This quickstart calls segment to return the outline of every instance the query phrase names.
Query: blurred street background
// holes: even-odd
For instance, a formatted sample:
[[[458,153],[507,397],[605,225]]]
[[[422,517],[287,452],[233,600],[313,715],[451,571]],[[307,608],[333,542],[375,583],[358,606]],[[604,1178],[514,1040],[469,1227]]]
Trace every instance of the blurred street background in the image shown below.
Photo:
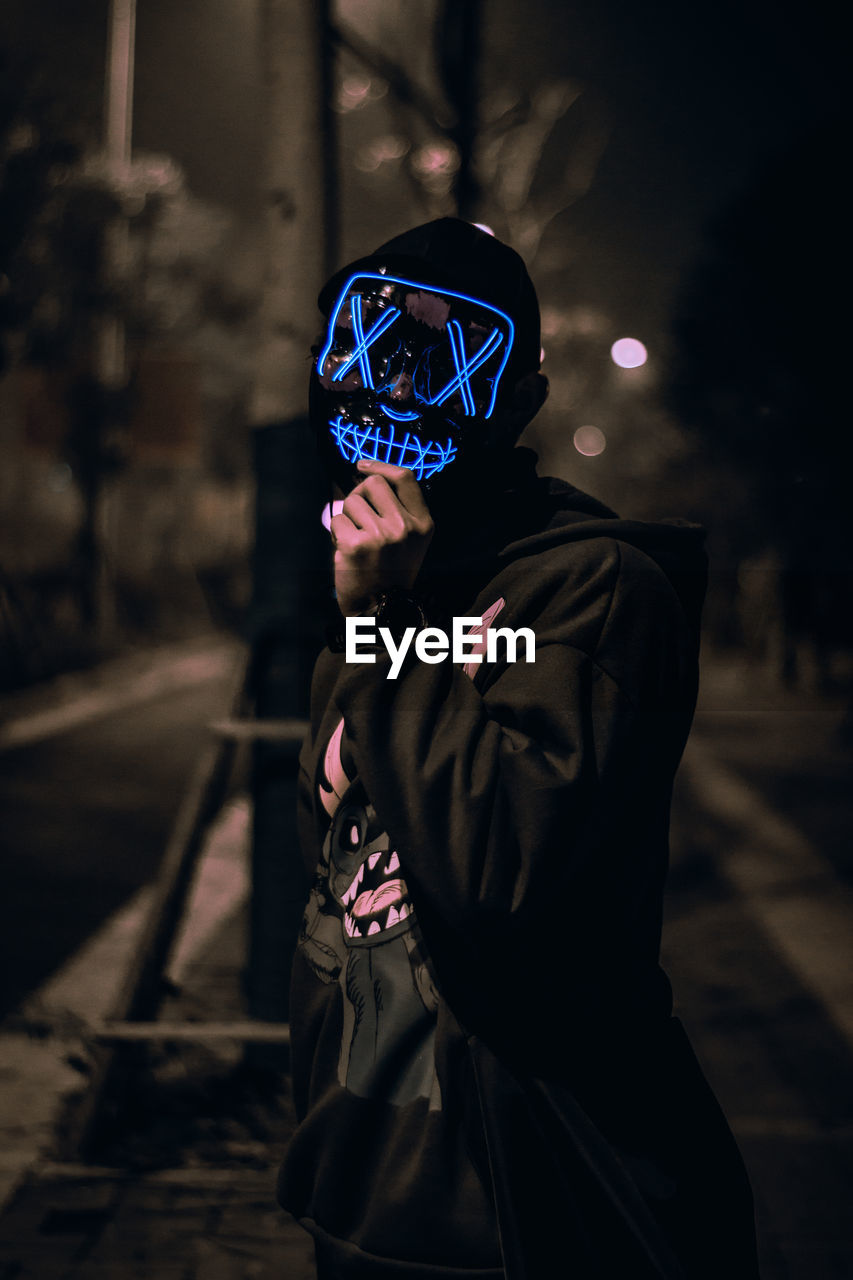
[[[635,519],[679,515],[707,525],[711,560],[699,716],[678,784],[664,947],[678,1011],[737,1134],[754,1182],[765,1280],[838,1280],[853,1275],[853,798],[853,571],[847,478],[846,239],[847,61],[835,7],[724,1],[709,10],[611,0],[423,0],[5,0],[0,13],[0,1142],[0,1279],[312,1277],[308,1239],[274,1207],[274,1169],[292,1123],[283,1043],[251,1038],[245,1027],[286,1025],[288,952],[304,892],[293,849],[291,763],[326,604],[321,490],[303,415],[317,290],[331,270],[412,224],[450,212],[486,224],[524,254],[540,295],[550,401],[525,435],[544,473],[560,475]],[[173,1029],[130,1045],[103,1038],[103,1027],[128,1018]]]

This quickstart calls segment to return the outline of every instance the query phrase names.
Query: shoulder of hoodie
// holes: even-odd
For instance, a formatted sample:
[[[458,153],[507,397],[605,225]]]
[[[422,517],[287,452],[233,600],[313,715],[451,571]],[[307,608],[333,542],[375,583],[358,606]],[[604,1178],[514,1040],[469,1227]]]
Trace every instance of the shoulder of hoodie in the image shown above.
[[[632,630],[690,632],[693,628],[672,578],[672,562],[666,570],[660,561],[675,560],[680,574],[695,574],[701,594],[707,564],[702,546],[705,532],[700,526],[678,520],[651,523],[622,520],[593,499],[579,493],[586,509],[562,509],[548,528],[508,545],[501,554],[501,569],[481,598],[484,610],[493,602],[484,598],[489,591],[505,599],[504,615],[494,625],[532,626],[538,645],[563,642],[595,656],[604,641],[631,637]]]

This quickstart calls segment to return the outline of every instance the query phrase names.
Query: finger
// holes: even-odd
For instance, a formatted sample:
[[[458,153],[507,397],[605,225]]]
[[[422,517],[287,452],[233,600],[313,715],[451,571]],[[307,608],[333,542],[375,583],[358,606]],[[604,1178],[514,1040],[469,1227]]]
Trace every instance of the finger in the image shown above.
[[[363,495],[356,490],[351,493],[345,501],[343,512],[357,529],[375,536],[380,536],[380,517]]]
[[[429,511],[420,488],[411,470],[375,460],[360,459],[357,464],[358,471],[366,475],[379,475],[385,478],[397,495],[403,507],[413,516],[422,521],[430,518]]]
[[[404,520],[405,515],[409,514],[403,506],[395,490],[384,475],[370,475],[366,480],[362,481],[354,492],[365,499],[384,522],[390,520],[398,523]]]
[[[335,550],[350,554],[356,549],[363,536],[363,531],[358,528],[346,514],[342,513],[331,519],[330,533]]]

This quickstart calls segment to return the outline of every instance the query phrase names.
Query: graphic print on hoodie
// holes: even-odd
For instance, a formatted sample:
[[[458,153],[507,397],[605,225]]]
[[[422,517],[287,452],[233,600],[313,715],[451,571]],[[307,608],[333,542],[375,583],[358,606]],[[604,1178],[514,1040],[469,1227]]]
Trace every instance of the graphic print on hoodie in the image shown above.
[[[364,791],[347,748],[342,718],[333,732],[321,760],[317,777],[318,811],[330,819],[297,945],[319,980],[340,985],[344,1009],[338,1083],[359,1097],[382,1099],[399,1107],[418,1098],[429,1099],[430,1110],[441,1106],[434,1051],[438,996],[418,940],[413,912],[399,858]]]

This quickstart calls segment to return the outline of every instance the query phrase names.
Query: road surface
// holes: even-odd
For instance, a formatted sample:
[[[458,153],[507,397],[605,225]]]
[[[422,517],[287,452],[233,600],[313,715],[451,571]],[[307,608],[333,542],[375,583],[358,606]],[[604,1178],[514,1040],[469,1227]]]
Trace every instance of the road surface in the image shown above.
[[[179,804],[199,754],[209,739],[208,722],[225,713],[238,648],[220,641],[167,653],[156,666],[120,667],[93,692],[82,693],[64,706],[42,706],[7,723],[6,741],[0,738],[0,1018],[6,1014],[56,970],[104,921],[154,876]]]

